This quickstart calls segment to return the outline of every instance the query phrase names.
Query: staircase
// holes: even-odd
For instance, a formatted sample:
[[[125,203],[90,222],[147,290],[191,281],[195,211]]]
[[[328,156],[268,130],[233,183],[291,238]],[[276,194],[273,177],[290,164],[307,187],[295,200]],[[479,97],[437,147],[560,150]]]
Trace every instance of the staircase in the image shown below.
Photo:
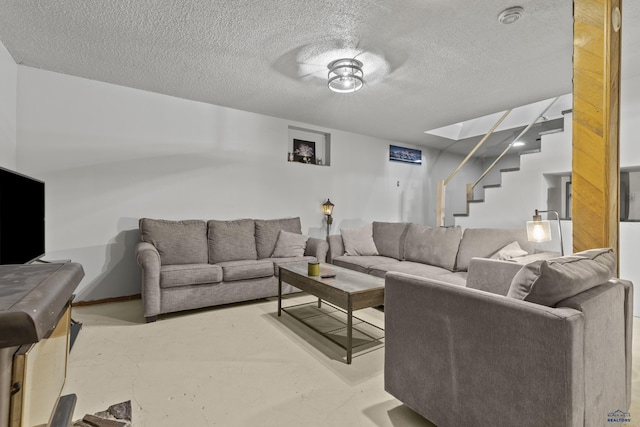
[[[522,228],[525,222],[531,219],[535,209],[546,209],[549,204],[549,194],[553,194],[557,189],[554,185],[554,177],[570,174],[571,170],[571,153],[572,143],[571,139],[572,113],[564,116],[564,131],[541,136],[541,147],[540,151],[528,152],[520,156],[520,166],[500,169],[501,183],[497,184],[493,183],[482,186],[484,193],[482,198],[469,200],[467,204],[467,212],[454,214],[455,225],[459,225],[464,228],[475,227]]]

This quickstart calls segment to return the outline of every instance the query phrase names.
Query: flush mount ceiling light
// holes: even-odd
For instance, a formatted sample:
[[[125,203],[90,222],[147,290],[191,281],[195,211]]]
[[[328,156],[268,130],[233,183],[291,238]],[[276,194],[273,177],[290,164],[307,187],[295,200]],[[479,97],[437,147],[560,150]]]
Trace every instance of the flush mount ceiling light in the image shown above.
[[[521,141],[517,140],[519,141],[514,141],[512,144],[513,147],[520,147],[525,145],[527,144],[523,141]]]
[[[339,93],[348,93],[355,92],[362,88],[364,83],[362,67],[363,63],[355,59],[343,58],[331,62],[328,66],[329,70],[328,75],[328,86],[330,90]]]
[[[506,25],[514,23],[520,19],[525,9],[519,6],[514,6],[516,7],[511,7],[504,10],[499,14],[498,18],[499,22]]]

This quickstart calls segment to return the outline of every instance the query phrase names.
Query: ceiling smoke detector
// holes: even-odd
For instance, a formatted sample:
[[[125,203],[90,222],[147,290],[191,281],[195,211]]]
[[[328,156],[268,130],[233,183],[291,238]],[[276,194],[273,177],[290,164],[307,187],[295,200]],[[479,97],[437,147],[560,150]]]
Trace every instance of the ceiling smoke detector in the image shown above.
[[[514,23],[520,19],[525,9],[519,6],[514,6],[516,7],[511,7],[504,10],[499,14],[498,18],[499,22],[506,25]]]

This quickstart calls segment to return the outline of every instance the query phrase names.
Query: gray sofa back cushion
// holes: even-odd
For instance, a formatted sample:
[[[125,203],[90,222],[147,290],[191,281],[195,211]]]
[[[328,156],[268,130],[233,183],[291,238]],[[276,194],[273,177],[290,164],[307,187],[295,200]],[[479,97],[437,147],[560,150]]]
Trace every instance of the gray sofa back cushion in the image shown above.
[[[300,218],[296,216],[295,218],[291,218],[264,220],[255,219],[255,236],[257,255],[259,259],[267,258],[271,257],[274,251],[280,229],[291,233],[302,234]]]
[[[572,255],[546,260],[535,261],[522,267],[513,279],[506,297],[528,301],[547,306],[554,307],[559,302],[607,282],[616,271],[617,260],[611,248],[602,248],[576,253]]]
[[[527,236],[526,229],[470,228],[466,228],[464,232],[459,248],[456,264],[456,270],[461,271],[467,271],[471,258],[476,257],[489,258],[505,246],[515,241],[517,241],[522,249],[531,254],[534,249],[534,244],[528,241]]]
[[[449,227],[440,227],[434,228],[416,224],[409,224],[406,237],[404,258],[407,260],[437,266],[453,271],[455,267],[456,257],[462,234],[461,226]]]
[[[377,222],[373,222],[373,239],[379,255],[390,257],[400,260],[404,259],[404,253],[406,236],[409,223]]]
[[[191,220],[175,221],[143,218],[139,220],[139,226],[142,241],[153,244],[159,253],[162,265],[183,264],[206,264],[208,251],[207,246],[207,238],[206,223],[201,220]]]
[[[257,260],[254,219],[241,219],[228,221],[214,220],[207,221],[208,230],[207,234],[209,247],[209,262],[213,264],[227,261],[246,260]]]

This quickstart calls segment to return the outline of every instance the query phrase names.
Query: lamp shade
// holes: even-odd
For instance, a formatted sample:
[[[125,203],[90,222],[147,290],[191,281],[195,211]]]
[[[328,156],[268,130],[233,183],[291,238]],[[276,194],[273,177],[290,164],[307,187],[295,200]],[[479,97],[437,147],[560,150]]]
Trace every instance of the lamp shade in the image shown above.
[[[529,241],[538,242],[545,242],[551,240],[551,236],[550,221],[546,220],[536,220],[532,221],[527,221],[526,225],[527,227],[527,236]]]
[[[324,215],[332,215],[333,207],[334,209],[334,204],[329,201],[331,200],[327,199],[327,201],[323,204],[322,205],[322,210]]]

